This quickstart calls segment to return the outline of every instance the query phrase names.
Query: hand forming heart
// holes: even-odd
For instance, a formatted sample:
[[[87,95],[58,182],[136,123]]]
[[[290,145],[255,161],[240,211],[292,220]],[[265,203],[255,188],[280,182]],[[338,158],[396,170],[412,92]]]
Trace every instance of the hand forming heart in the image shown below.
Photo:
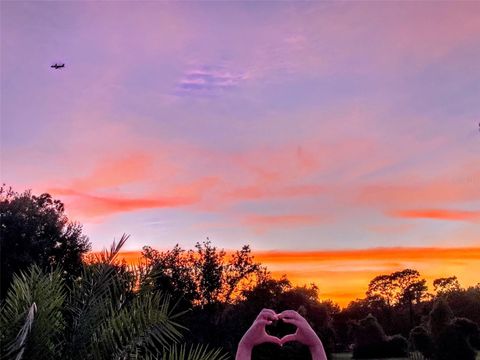
[[[252,348],[257,345],[267,342],[276,344],[281,345],[281,340],[274,336],[267,334],[265,329],[266,325],[270,325],[274,320],[278,320],[278,316],[273,310],[267,309],[263,309],[259,314],[256,319],[248,330],[243,337],[240,343],[242,345],[249,348]]]
[[[291,310],[286,310],[278,315],[278,318],[284,322],[295,325],[297,329],[295,333],[286,335],[280,339],[282,345],[288,342],[295,341],[299,342],[309,347],[318,346],[321,342],[317,335],[305,319],[299,314],[295,311]]]
[[[291,310],[287,310],[277,315],[273,310],[267,309],[263,309],[254,322],[244,335],[239,344],[236,360],[249,360],[251,357],[251,352],[254,346],[267,342],[277,344],[281,346],[288,342],[297,341],[309,347],[312,355],[312,359],[317,360],[327,360],[321,341],[305,319],[295,311]],[[270,324],[275,320],[280,320],[287,323],[295,325],[297,329],[295,333],[286,335],[280,339],[277,337],[267,334],[265,327]]]

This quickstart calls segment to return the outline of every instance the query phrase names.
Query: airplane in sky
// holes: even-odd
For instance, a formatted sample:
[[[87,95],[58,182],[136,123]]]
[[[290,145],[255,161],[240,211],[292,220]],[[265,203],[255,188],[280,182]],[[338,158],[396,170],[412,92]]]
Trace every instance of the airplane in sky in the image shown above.
[[[54,65],[51,65],[51,68],[59,69],[60,68],[64,68],[65,66],[65,64],[59,64],[55,63]]]

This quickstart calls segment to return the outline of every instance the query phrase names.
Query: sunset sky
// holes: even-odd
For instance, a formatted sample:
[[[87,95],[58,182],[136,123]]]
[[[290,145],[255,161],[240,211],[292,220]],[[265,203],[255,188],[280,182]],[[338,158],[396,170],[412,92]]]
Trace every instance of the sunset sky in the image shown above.
[[[480,2],[54,2],[2,1],[1,12],[1,180],[18,191],[48,192],[65,202],[69,217],[82,223],[96,251],[126,233],[131,235],[125,250],[138,251],[144,244],[165,250],[178,243],[187,249],[208,237],[219,247],[235,250],[247,243],[275,274],[285,273],[297,283],[315,281],[324,295],[344,303],[364,292],[369,279],[377,274],[414,267],[431,280],[437,276],[457,275],[464,286],[478,282],[474,275],[480,271]],[[67,64],[60,71],[49,68],[55,62]]]

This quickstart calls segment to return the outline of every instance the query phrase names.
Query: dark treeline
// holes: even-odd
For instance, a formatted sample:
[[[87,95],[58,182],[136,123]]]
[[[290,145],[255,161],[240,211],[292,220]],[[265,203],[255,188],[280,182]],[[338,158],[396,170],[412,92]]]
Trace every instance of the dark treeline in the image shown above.
[[[308,320],[321,339],[329,355],[334,352],[352,352],[356,358],[403,356],[414,350],[422,353],[426,358],[439,360],[458,359],[472,360],[475,356],[475,348],[480,348],[479,326],[480,322],[480,285],[463,289],[455,276],[434,280],[432,293],[418,271],[410,269],[379,275],[369,282],[364,298],[353,301],[343,310],[332,301],[319,301],[319,289],[316,285],[293,286],[286,276],[275,280],[265,266],[256,262],[248,245],[229,255],[208,241],[196,244],[194,249],[186,250],[178,246],[168,251],[158,251],[149,247],[143,247],[141,263],[133,267],[115,260],[120,247],[115,246],[101,258],[88,255],[90,244],[80,224],[70,222],[65,215],[63,204],[46,193],[36,197],[29,192],[17,193],[3,186],[0,190],[1,246],[2,356],[33,352],[34,339],[25,337],[23,343],[19,342],[28,331],[33,334],[42,317],[33,317],[32,313],[41,314],[40,306],[48,302],[30,287],[45,280],[59,298],[57,330],[51,340],[50,353],[63,358],[76,358],[72,347],[80,330],[85,353],[92,349],[106,358],[123,358],[134,351],[138,359],[162,358],[168,351],[172,358],[189,358],[177,351],[166,350],[164,343],[155,355],[151,350],[160,343],[141,332],[151,328],[152,324],[130,335],[129,342],[135,338],[150,339],[148,345],[127,345],[109,338],[111,347],[119,346],[123,352],[118,354],[110,348],[103,348],[94,341],[100,337],[95,331],[103,326],[104,332],[123,334],[122,325],[136,320],[134,313],[143,311],[151,314],[152,304],[163,305],[162,311],[176,304],[169,314],[176,314],[169,328],[172,345],[182,327],[182,340],[188,344],[207,344],[233,356],[240,339],[262,308],[270,308],[278,312],[287,309],[297,310]],[[310,359],[309,351],[298,344],[290,342],[281,349],[272,345],[261,345],[254,350],[253,359]],[[79,308],[93,316],[85,307],[89,300],[93,309],[99,304],[100,323],[95,327],[88,323],[83,324],[78,317]],[[267,328],[269,333],[279,336],[294,332],[294,328],[279,322]],[[205,350],[202,359],[220,359],[220,353],[212,354]],[[99,289],[103,289],[97,300],[90,298]],[[156,320],[151,318],[141,318],[142,323]],[[123,323],[114,316],[122,312]],[[169,298],[168,305],[161,303],[165,296]]]

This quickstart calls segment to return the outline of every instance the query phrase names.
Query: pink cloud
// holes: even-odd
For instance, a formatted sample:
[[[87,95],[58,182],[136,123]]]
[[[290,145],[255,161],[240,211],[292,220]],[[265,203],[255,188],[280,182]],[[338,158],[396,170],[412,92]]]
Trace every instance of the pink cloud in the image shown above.
[[[397,182],[359,186],[356,198],[356,203],[360,205],[372,206],[381,206],[389,208],[404,206],[420,205],[421,206],[431,206],[449,203],[472,201],[480,200],[480,187],[473,183],[466,185],[457,181],[453,181],[449,178],[444,179],[440,178],[431,180],[413,181],[409,184],[407,180]],[[468,177],[471,172],[467,169],[464,176]]]
[[[320,185],[302,185],[286,186],[275,189],[275,185],[269,186],[266,184],[262,186],[261,184],[255,185],[235,188],[231,191],[226,193],[224,197],[234,200],[250,200],[267,199],[284,198],[282,199],[291,198],[317,196],[325,192],[325,187]]]
[[[68,200],[70,212],[75,218],[92,218],[104,216],[109,216],[118,213],[122,213],[145,209],[158,208],[169,208],[190,205],[198,201],[198,198],[192,197],[170,196],[161,197],[157,196],[136,197],[116,196],[107,196],[91,195],[77,192],[73,190],[65,189],[53,189],[53,193],[57,195],[67,195],[72,198]]]
[[[100,160],[88,176],[81,178],[71,180],[71,187],[78,191],[85,192],[98,190],[104,188],[108,188],[141,181],[151,175],[153,164],[153,156],[144,152],[139,151],[124,154],[120,153],[115,158]]]
[[[116,191],[112,194],[102,194],[92,188],[93,193],[86,193],[73,188],[52,188],[48,191],[54,195],[64,197],[64,201],[68,206],[68,210],[76,217],[89,219],[90,218],[109,216],[115,214],[154,208],[170,208],[198,204],[202,199],[204,193],[214,187],[219,180],[213,177],[204,177],[189,183],[179,184],[171,188],[165,188],[162,192],[162,196],[158,192],[140,196],[127,196]]]

